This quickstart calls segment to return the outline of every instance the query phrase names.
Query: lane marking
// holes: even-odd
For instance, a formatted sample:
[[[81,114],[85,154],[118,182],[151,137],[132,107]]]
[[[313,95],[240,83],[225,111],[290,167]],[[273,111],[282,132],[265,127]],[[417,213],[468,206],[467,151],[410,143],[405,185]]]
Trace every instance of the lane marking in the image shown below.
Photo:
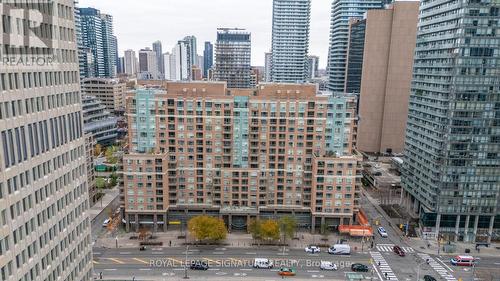
[[[119,252],[119,254],[123,255],[127,255],[132,253],[130,252]]]
[[[251,255],[255,255],[258,253],[252,252],[248,252],[244,254]]]
[[[254,269],[246,268],[243,268],[239,270],[243,271],[251,271]]]
[[[214,252],[211,254],[218,255],[222,255],[225,253],[223,252]]]
[[[115,262],[120,264],[124,264],[125,263],[117,259],[113,258],[107,258],[107,259]]]
[[[144,260],[137,258],[132,258],[133,260],[146,264],[150,264]]]
[[[138,270],[143,271],[148,271],[152,269],[148,268],[141,268]]]
[[[221,269],[217,268],[210,268],[206,270],[210,271],[218,271]]]
[[[112,268],[106,268],[103,270],[108,271],[115,271],[118,269]]]
[[[449,270],[452,272],[454,272],[448,265],[443,262],[440,258],[436,257],[437,260],[444,266]]]
[[[372,264],[372,266],[376,272],[378,276],[380,281],[382,281],[382,277],[378,271],[378,270],[374,264]]]

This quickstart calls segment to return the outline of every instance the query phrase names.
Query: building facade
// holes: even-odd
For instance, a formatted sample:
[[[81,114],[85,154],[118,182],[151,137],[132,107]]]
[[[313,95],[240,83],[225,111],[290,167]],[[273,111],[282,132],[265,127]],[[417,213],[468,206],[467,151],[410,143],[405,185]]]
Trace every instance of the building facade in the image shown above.
[[[78,18],[79,22],[75,25],[78,27],[77,32],[78,40],[79,56],[80,74],[82,78],[91,77],[99,77],[108,78],[116,76],[116,39],[113,32],[113,19],[111,15],[105,14],[94,8],[78,8]]]
[[[152,50],[149,48],[144,48],[146,49],[141,49],[139,52],[139,70],[140,78],[146,80],[151,79],[155,80],[156,79],[160,79],[160,74],[158,71],[156,52]]]
[[[183,40],[189,45],[189,60],[191,68],[194,65],[198,65],[197,58],[198,60],[197,47],[197,38],[193,35],[189,36],[185,36]]]
[[[113,145],[118,137],[118,128],[117,126],[118,118],[113,116],[106,108],[105,106],[100,100],[93,96],[84,95],[82,96],[83,116],[84,127],[83,127],[85,134],[90,134],[94,138],[95,142],[103,146]]]
[[[449,240],[482,241],[499,240],[500,218],[499,212],[500,184],[500,117],[498,113],[500,106],[500,62],[496,58],[500,57],[499,30],[500,3],[496,1],[436,1],[422,0],[420,4],[420,9],[412,86],[410,95],[402,176],[402,182],[405,193],[403,197],[404,205],[419,216],[424,236],[431,238],[442,237]]]
[[[126,83],[122,82],[117,79],[91,78],[86,78],[81,81],[82,94],[87,95],[93,96],[100,100],[103,105],[105,106],[108,111],[116,115],[123,115],[125,108],[125,101]]]
[[[18,2],[10,1],[0,3],[0,10],[3,26],[0,53],[1,58],[17,58],[14,65],[3,59],[0,63],[0,279],[6,281],[29,280],[93,280],[92,255],[89,213],[89,201],[79,79],[79,65],[76,40],[74,0]],[[64,30],[64,36],[54,33],[42,32],[38,38],[31,29],[15,28],[17,23],[37,20],[38,24],[58,30]],[[16,63],[21,59],[31,63]]]
[[[311,0],[273,0],[273,15],[272,38],[272,51],[271,78],[272,82],[303,83],[307,77],[307,60],[309,44],[309,34],[310,12]]]
[[[241,29],[219,28],[217,34],[217,38],[215,50],[216,54],[215,61],[214,80],[227,82],[228,87],[233,88],[251,88],[251,34]]]
[[[162,45],[161,41],[154,41],[152,45],[153,51],[154,51],[156,55],[158,71],[159,75],[160,78],[164,78],[165,71],[164,68],[163,56]]]
[[[334,0],[332,3],[329,50],[328,59],[327,70],[329,78],[329,82],[328,89],[334,92],[343,92],[344,88],[346,65],[348,42],[349,19],[354,18],[362,18],[366,11],[373,9],[379,9],[383,7],[383,0]]]
[[[346,63],[346,67],[344,89],[344,93],[360,93],[361,89],[361,85],[363,62],[363,58],[365,42],[366,19],[353,18],[349,20],[349,31],[347,55]],[[389,30],[384,29],[384,33]],[[381,52],[386,50],[380,50]]]
[[[265,55],[265,59],[264,74],[264,78],[265,82],[271,82],[271,70],[272,60],[272,56],[271,52],[266,52]]]
[[[137,59],[136,54],[134,50],[129,49],[125,51],[124,56],[124,71],[127,75],[134,76],[137,74]]]
[[[319,57],[317,56],[308,56],[307,61],[307,73],[306,77],[309,82],[310,79],[314,79],[318,77],[319,65]]]
[[[207,41],[206,43],[205,41],[205,46],[203,56],[204,60],[203,69],[203,77],[206,78],[208,77],[208,71],[213,65],[213,45],[211,42]]]
[[[386,9],[372,10],[368,11],[365,22],[366,28],[366,35],[364,41],[364,53],[362,65],[361,91],[360,95],[358,136],[357,147],[360,151],[375,153],[403,153],[408,110],[408,103],[411,87],[413,59],[415,48],[419,5],[419,1],[397,1]]]
[[[168,227],[168,221],[181,221],[185,223],[188,217],[203,213],[220,216],[230,228],[245,228],[249,217],[267,218],[294,213],[301,227],[315,228],[323,223],[328,225],[351,224],[359,208],[360,156],[353,151],[354,118],[356,101],[349,97],[335,97],[330,94],[323,95],[317,94],[315,85],[285,84],[262,84],[253,89],[228,89],[224,82],[203,82],[181,83],[167,82],[165,92],[141,89],[127,97],[130,152],[124,156],[124,204],[128,230],[148,225]]]

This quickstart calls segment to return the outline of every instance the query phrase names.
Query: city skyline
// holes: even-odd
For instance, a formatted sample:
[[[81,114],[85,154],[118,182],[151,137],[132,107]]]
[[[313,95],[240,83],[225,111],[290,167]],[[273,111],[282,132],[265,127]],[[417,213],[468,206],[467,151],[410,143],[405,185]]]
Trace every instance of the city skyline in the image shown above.
[[[215,43],[218,27],[237,27],[245,28],[256,36],[252,36],[252,65],[259,66],[264,66],[265,53],[271,49],[272,13],[272,1],[262,0],[249,2],[245,1],[233,1],[226,3],[221,0],[211,1],[207,3],[193,0],[178,2],[166,1],[161,8],[154,3],[161,3],[156,0],[146,7],[138,2],[133,2],[128,0],[120,1],[120,6],[114,1],[81,0],[77,6],[82,7],[93,7],[103,12],[112,14],[114,18],[114,28],[119,44],[119,53],[122,57],[125,50],[130,49],[137,51],[157,40],[162,42],[164,50],[169,50],[177,43],[178,39],[190,35],[196,35],[198,42],[209,41]],[[312,0],[311,13],[309,55],[320,56],[320,69],[326,69],[329,37],[331,0]],[[188,11],[195,17],[184,17],[185,14],[178,11]],[[250,11],[245,13],[228,13],[232,11]],[[224,6],[224,9],[210,9],[215,6]],[[155,19],[163,19],[166,24],[161,24]],[[202,54],[202,49],[198,48],[198,54]],[[176,28],[164,28],[170,25]],[[205,13],[208,9],[212,13]]]

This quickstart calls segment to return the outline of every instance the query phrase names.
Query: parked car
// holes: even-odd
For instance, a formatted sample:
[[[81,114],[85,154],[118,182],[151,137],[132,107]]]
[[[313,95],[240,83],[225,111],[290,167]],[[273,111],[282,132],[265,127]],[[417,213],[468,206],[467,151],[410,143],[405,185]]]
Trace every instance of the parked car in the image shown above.
[[[437,281],[433,276],[429,275],[424,275],[424,281]]]
[[[205,261],[192,261],[190,267],[190,269],[195,270],[208,270],[209,266],[208,265]]]
[[[270,260],[266,258],[255,258],[253,266],[255,268],[264,268],[268,269],[269,268],[273,268],[273,262]]]
[[[112,219],[108,218],[104,220],[102,225],[103,227],[107,227],[109,224],[111,220]]]
[[[406,256],[405,255],[405,253],[401,247],[397,245],[396,244],[393,248],[393,252],[399,256],[402,257]]]
[[[306,246],[305,251],[306,253],[310,253],[315,254],[313,253],[318,253],[320,252],[320,248],[316,246],[312,245],[307,247]]]
[[[386,238],[388,237],[388,235],[385,229],[386,228],[381,227],[377,227],[379,228],[377,230],[381,237]]]
[[[368,272],[368,266],[365,265],[360,263],[355,263],[351,265],[351,270],[355,272]]]
[[[283,267],[282,266],[278,272],[278,274],[281,276],[294,276],[296,275],[296,271],[295,268]]]
[[[336,264],[332,262],[328,261],[321,261],[320,265],[320,269],[323,270],[337,270],[338,268]]]

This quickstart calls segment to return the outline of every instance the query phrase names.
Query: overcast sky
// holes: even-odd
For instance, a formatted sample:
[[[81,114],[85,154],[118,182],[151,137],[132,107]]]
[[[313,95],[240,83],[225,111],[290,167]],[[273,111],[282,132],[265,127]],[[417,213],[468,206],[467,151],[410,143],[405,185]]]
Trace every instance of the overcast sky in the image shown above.
[[[252,65],[259,66],[264,66],[264,53],[270,49],[271,45],[272,15],[272,0],[116,0],[79,0],[79,7],[93,7],[113,16],[115,32],[118,39],[119,52],[122,57],[124,49],[131,49],[138,50],[147,46],[151,47],[152,42],[156,40],[162,41],[163,52],[170,52],[176,42],[188,34],[197,36],[198,54],[202,54],[205,41],[215,41],[217,27],[234,27],[245,28],[252,33]],[[320,56],[320,68],[325,68],[328,48],[330,13],[331,0],[312,0],[309,54]]]

